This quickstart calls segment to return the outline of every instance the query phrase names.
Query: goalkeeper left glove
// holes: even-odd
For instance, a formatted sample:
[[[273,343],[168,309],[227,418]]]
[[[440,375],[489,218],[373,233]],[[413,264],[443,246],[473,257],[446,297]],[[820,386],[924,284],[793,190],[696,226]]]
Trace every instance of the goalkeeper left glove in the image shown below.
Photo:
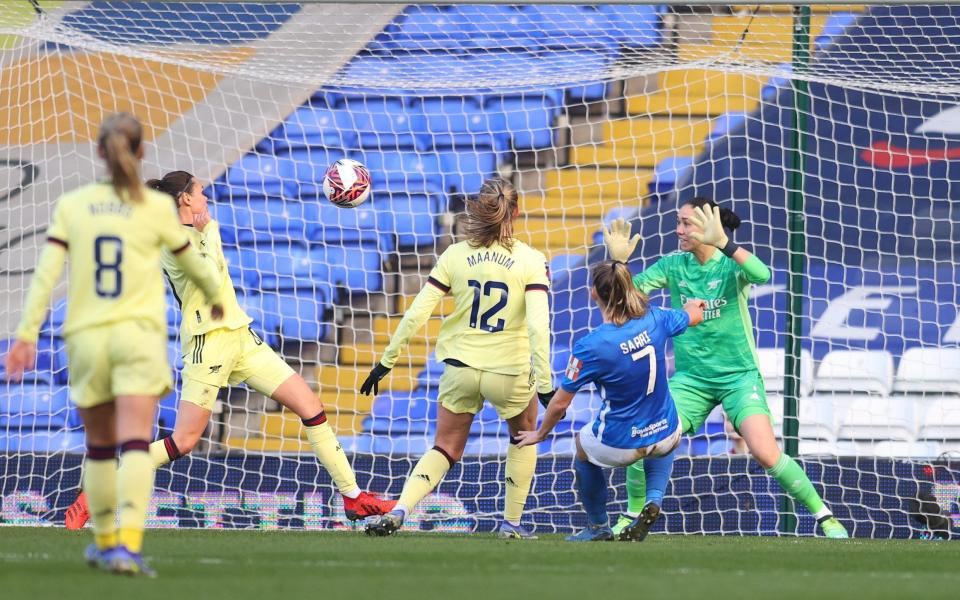
[[[623,262],[627,262],[634,251],[640,239],[640,234],[636,234],[630,239],[631,225],[621,218],[612,220],[610,230],[603,224],[603,238],[607,249],[608,255],[612,260]]]

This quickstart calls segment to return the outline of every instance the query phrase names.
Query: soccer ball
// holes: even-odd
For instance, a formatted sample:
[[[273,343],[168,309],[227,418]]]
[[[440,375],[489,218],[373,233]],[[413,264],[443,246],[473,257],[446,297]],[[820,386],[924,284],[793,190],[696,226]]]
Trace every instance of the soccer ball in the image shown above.
[[[327,199],[336,206],[343,208],[352,208],[360,205],[368,199],[371,191],[371,177],[367,168],[359,162],[351,159],[340,159],[328,168],[325,174],[323,184],[323,191]]]

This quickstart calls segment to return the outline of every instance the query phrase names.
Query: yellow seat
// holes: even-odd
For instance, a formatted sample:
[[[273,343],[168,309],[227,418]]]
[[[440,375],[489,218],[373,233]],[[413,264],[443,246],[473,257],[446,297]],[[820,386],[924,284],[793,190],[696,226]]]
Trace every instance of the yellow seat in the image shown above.
[[[338,390],[345,394],[352,392],[359,394],[358,390],[370,372],[369,368],[364,367],[330,366],[319,367],[318,379],[323,392]],[[387,389],[401,391],[411,390],[417,388],[417,374],[421,368],[396,367],[380,382],[380,389]],[[343,405],[342,401],[337,403]]]
[[[707,118],[688,118],[641,117],[634,118],[611,120],[604,125],[606,141],[615,145],[627,144],[640,148],[648,148],[652,150],[664,150],[671,149],[679,153],[687,153],[704,140],[712,128],[712,121]]]
[[[730,111],[752,111],[759,105],[759,98],[742,96],[715,96],[711,97],[685,96],[681,94],[659,93],[655,94],[632,96],[627,99],[627,109],[629,114],[634,115],[648,114],[657,115],[671,115],[682,117],[697,115],[703,115],[714,117]]]
[[[358,344],[351,346],[344,346],[339,349],[338,364],[346,366],[371,366],[377,362],[383,354],[386,345],[364,344]],[[423,367],[426,363],[429,355],[428,346],[413,344],[408,346],[398,360],[398,366]]]
[[[577,164],[586,165],[598,165],[606,167],[637,167],[654,168],[661,160],[680,154],[686,154],[690,155],[698,153],[701,145],[687,147],[681,150],[670,149],[654,150],[640,146],[635,146],[627,140],[613,144],[606,144],[599,146],[589,146],[577,147],[573,150],[571,161]]]
[[[261,422],[261,430],[266,438],[275,437],[286,439],[295,439],[306,440],[306,433],[300,418],[290,411],[285,410],[279,413],[274,412],[262,415]],[[362,431],[362,421],[369,414],[328,408],[326,412],[327,420],[334,432],[340,435],[355,435]]]
[[[519,239],[539,250],[547,248],[583,251],[590,242],[593,232],[599,228],[599,220],[595,218],[562,218],[538,217],[527,214],[519,218],[515,224],[515,236]]]

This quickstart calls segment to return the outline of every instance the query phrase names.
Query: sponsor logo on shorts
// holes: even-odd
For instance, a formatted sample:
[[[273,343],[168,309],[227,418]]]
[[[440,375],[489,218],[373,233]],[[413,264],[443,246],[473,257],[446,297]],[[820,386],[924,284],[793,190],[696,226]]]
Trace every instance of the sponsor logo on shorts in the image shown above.
[[[631,429],[631,437],[633,438],[640,437],[641,438],[650,436],[655,434],[660,433],[668,428],[668,422],[666,418],[659,421],[642,427],[633,426]]]

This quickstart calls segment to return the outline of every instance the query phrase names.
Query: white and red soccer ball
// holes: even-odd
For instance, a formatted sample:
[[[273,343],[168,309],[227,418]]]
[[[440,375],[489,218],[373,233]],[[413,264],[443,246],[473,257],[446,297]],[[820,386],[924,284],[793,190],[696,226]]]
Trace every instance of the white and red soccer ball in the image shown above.
[[[339,160],[329,167],[325,174],[323,184],[323,191],[328,200],[335,205],[342,208],[352,208],[360,205],[369,198],[371,189],[371,177],[367,167],[355,160],[345,158]]]

